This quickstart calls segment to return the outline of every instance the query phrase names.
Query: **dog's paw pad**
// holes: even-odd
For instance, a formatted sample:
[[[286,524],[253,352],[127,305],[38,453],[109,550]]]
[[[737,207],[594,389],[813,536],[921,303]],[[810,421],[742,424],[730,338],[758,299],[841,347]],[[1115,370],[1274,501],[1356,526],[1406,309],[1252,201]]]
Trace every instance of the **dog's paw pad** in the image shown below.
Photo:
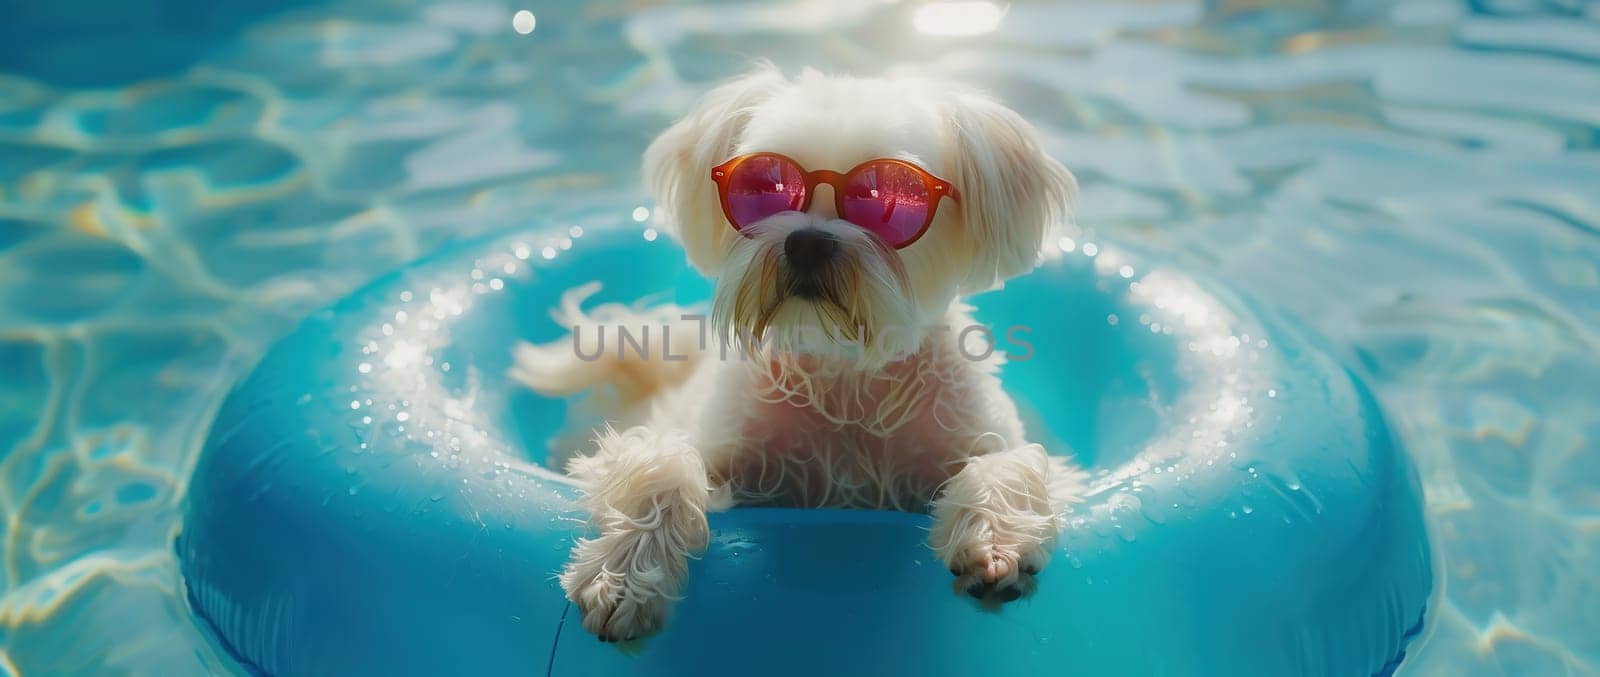
[[[950,563],[950,571],[956,577],[953,586],[956,591],[979,600],[985,607],[994,607],[1029,596],[1036,588],[1036,576],[1042,567],[1042,557],[1033,553],[1019,555],[1005,549],[987,546],[970,550],[956,561]]]

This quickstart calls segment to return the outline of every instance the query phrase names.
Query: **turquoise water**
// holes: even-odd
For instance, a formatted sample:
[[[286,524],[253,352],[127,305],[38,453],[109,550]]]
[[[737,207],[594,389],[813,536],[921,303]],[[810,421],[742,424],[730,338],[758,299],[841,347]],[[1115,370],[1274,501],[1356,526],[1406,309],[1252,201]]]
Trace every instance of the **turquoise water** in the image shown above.
[[[1600,252],[1600,5],[1578,2],[1294,2],[1278,8],[1240,1],[1016,4],[987,32],[984,11],[948,20],[914,2],[803,0],[757,5],[526,5],[538,18],[529,35],[512,30],[513,5],[333,1],[272,12],[13,7],[0,46],[0,662],[0,674],[211,673],[226,665],[187,617],[170,545],[188,470],[223,393],[298,318],[378,274],[446,243],[560,214],[585,214],[585,228],[649,228],[649,206],[637,185],[637,156],[654,133],[712,81],[765,57],[784,67],[940,75],[987,86],[1035,122],[1083,185],[1080,228],[1138,241],[1297,312],[1372,381],[1421,470],[1442,582],[1426,634],[1403,669],[1407,674],[1600,674]]]

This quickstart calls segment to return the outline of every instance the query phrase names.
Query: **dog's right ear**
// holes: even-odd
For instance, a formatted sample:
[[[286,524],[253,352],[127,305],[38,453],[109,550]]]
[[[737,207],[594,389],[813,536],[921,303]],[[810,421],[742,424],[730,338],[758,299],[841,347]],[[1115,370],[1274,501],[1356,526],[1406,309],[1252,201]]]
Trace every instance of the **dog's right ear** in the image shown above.
[[[755,71],[718,86],[703,97],[696,108],[661,134],[645,151],[643,171],[650,190],[686,251],[689,261],[704,274],[713,275],[729,251],[729,238],[736,236],[722,212],[715,185],[710,176],[711,168],[730,158],[755,107],[777,92],[786,82],[774,66],[762,66]]]

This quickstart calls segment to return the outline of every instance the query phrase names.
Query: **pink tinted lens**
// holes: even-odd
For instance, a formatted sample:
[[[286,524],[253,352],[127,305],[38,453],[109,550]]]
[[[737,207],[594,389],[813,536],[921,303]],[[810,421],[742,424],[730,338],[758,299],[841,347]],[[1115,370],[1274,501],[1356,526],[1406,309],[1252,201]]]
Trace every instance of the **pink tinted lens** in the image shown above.
[[[801,169],[790,162],[776,157],[758,156],[739,163],[733,170],[727,181],[726,195],[731,219],[734,225],[741,228],[753,224],[780,212],[800,210],[804,201],[805,187]]]
[[[910,168],[894,163],[876,163],[859,169],[848,176],[842,191],[842,218],[876,234],[892,247],[904,246],[917,236],[926,222],[931,206],[929,192],[920,175]]]

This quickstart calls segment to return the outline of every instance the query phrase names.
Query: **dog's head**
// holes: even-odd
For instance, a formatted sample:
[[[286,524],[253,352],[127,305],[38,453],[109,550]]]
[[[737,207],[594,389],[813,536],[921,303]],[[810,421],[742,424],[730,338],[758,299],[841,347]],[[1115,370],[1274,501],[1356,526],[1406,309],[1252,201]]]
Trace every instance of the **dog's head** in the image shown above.
[[[866,348],[858,354],[889,358],[915,350],[926,328],[940,323],[955,297],[986,289],[1034,267],[1049,233],[1067,218],[1076,187],[1071,173],[1041,150],[1034,129],[1014,112],[979,94],[925,81],[831,77],[808,71],[791,82],[773,69],[762,69],[711,90],[691,113],[663,133],[646,151],[644,174],[695,268],[718,279],[711,318],[722,333],[805,351],[815,341],[846,341]],[[890,158],[905,161],[953,185],[953,196],[932,196],[933,218],[921,236],[901,248],[836,213],[835,185],[820,183],[811,188],[805,211],[785,211],[735,229],[725,213],[712,169],[734,158],[754,153],[780,153],[806,170],[845,173],[871,159]]]

